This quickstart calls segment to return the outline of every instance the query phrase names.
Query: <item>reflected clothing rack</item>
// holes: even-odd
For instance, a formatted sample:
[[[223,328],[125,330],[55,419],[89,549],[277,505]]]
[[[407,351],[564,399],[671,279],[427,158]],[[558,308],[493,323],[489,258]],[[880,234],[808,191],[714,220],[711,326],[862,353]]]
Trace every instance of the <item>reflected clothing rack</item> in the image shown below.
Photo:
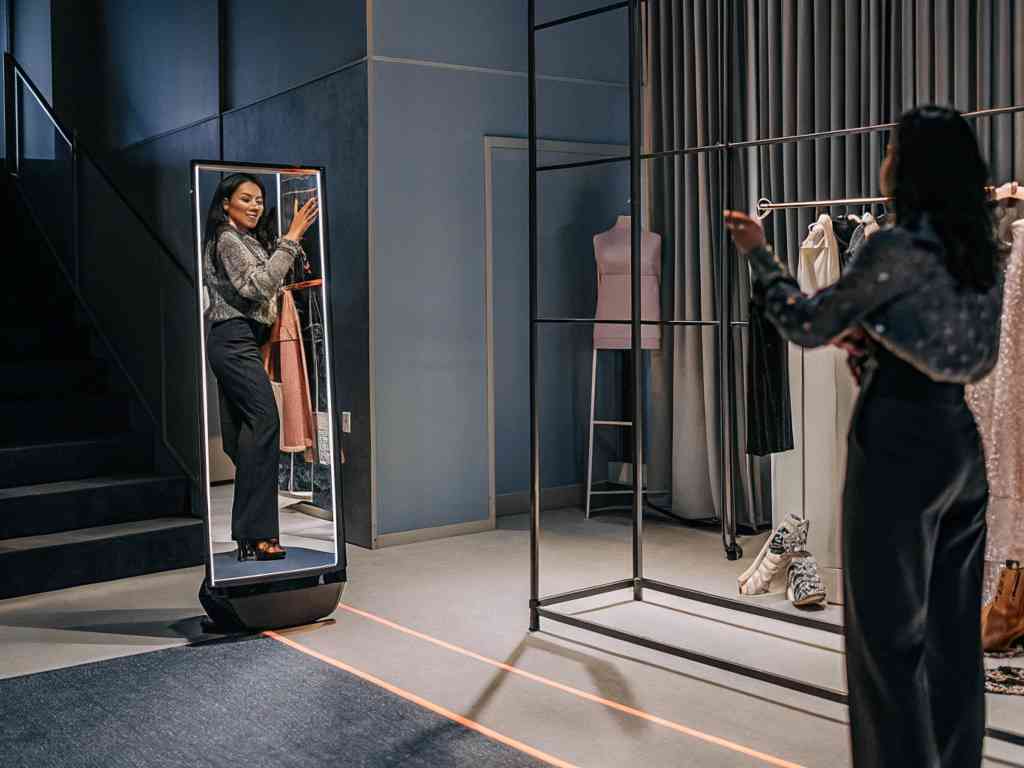
[[[549,324],[595,322],[597,318],[550,318],[539,315],[538,175],[545,173],[617,162],[630,163],[631,217],[641,221],[641,162],[708,152],[718,156],[723,179],[729,179],[734,154],[737,150],[879,132],[895,128],[896,122],[733,142],[729,141],[652,153],[641,153],[641,78],[643,66],[642,0],[619,2],[589,11],[537,23],[536,0],[528,0],[528,74],[529,216],[530,387],[530,572],[529,629],[538,632],[542,618],[831,701],[847,704],[847,692],[799,680],[685,647],[645,637],[554,608],[559,604],[629,589],[636,601],[644,601],[644,589],[840,635],[843,627],[801,614],[782,614],[767,607],[655,580],[644,575],[643,552],[643,484],[634,483],[632,534],[632,577],[558,594],[540,595],[540,529],[541,495],[539,372],[538,363],[539,329]],[[600,14],[623,9],[628,10],[630,155],[542,166],[538,164],[537,74],[537,35],[544,31]],[[723,221],[718,234],[721,247],[721,278],[716,290],[720,316],[714,321],[662,320],[664,326],[709,325],[719,330],[715,364],[724,386],[719,387],[720,471],[719,486],[723,520],[722,541],[729,560],[743,556],[737,542],[731,463],[735,445],[731,432],[736,406],[732,384],[734,331],[749,326],[731,318],[732,259],[723,252],[729,247]],[[641,327],[650,322],[641,320],[639,227],[631,242],[632,306],[631,328],[634,376],[640,376]],[[634,463],[643,466],[640,381],[633,387]],[[857,198],[840,201],[811,201],[788,204],[767,202],[771,210],[788,207],[821,207],[846,204],[859,205],[881,202],[874,198]],[[729,56],[724,29],[729,28],[729,5],[722,8],[719,45],[720,71],[725,71]],[[963,112],[968,119],[1024,112],[1024,104]],[[728,77],[723,82],[722,135],[730,136],[728,105],[731,87]],[[996,728],[987,728],[988,737],[1024,745],[1023,735]]]

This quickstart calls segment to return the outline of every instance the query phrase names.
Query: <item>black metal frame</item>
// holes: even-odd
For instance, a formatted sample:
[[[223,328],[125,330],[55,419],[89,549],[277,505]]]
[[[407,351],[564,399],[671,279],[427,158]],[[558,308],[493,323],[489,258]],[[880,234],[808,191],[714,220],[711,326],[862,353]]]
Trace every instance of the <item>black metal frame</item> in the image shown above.
[[[336,455],[331,456],[331,476],[337,564],[215,581],[210,540],[212,533],[208,498],[209,480],[208,451],[205,443],[208,434],[207,411],[204,404],[202,423],[197,431],[199,441],[200,471],[197,508],[201,510],[207,544],[204,556],[206,568],[206,583],[213,588],[219,589],[314,577],[348,570],[345,543],[341,463]],[[225,170],[248,169],[254,172],[279,173],[311,172],[319,174],[321,197],[319,211],[324,238],[320,244],[322,265],[324,326],[333,346],[332,319],[333,310],[327,296],[329,263],[326,168],[322,166],[193,159],[190,165],[190,192],[194,222],[194,249],[197,272],[197,292],[202,290],[202,252],[199,239],[202,235],[201,206],[199,191],[196,187],[197,169],[214,172],[219,168]],[[337,391],[337,377],[332,374],[329,378],[332,409],[329,421],[335,454],[342,448],[341,433],[336,416],[338,400]],[[206,365],[202,352],[206,345],[204,341],[196,347],[200,358],[197,362],[202,370]],[[200,337],[205,333],[202,321],[197,318]]]
[[[727,48],[728,10],[724,5],[719,26],[719,66],[725,92],[719,122],[722,138],[714,144],[641,154],[641,71],[643,48],[641,13],[643,0],[628,0],[537,25],[535,0],[529,0],[528,23],[529,216],[531,493],[530,538],[530,631],[539,631],[541,618],[582,629],[837,703],[848,703],[846,693],[645,637],[552,609],[554,605],[628,589],[632,590],[634,600],[642,602],[644,589],[839,635],[844,633],[843,626],[804,615],[783,613],[761,606],[648,578],[643,575],[643,484],[633,483],[632,578],[547,596],[540,595],[540,458],[537,349],[539,329],[542,325],[596,323],[596,318],[539,317],[538,310],[539,257],[537,231],[537,174],[616,162],[630,162],[631,220],[641,222],[640,162],[708,151],[719,155],[723,197],[729,190],[732,152],[742,149],[890,130],[896,124],[890,123],[772,138],[731,142],[728,114],[730,78]],[[544,30],[622,8],[628,8],[630,136],[630,155],[543,166],[537,164],[538,143],[536,105],[536,34]],[[718,366],[722,384],[720,392],[722,535],[726,557],[732,561],[743,556],[736,537],[731,475],[731,421],[734,417],[732,332],[748,323],[731,320],[731,258],[722,257],[717,299],[719,307],[718,320],[703,321],[682,320],[644,321],[641,316],[640,274],[641,226],[631,227],[631,320],[600,322],[632,325],[634,477],[639,477],[635,465],[643,465],[642,447],[641,330],[644,325],[717,327],[718,331]],[[1024,735],[989,727],[988,737],[1024,746]],[[1024,105],[967,112],[965,118],[1022,112]],[[724,225],[718,233],[720,253],[724,254],[728,246]]]

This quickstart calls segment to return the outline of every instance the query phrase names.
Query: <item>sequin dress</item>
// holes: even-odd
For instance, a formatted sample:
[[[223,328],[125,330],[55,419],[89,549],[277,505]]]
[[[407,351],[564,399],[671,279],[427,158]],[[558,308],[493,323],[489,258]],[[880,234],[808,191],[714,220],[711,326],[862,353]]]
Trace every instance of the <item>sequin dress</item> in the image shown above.
[[[1006,266],[1005,289],[998,363],[990,376],[968,389],[968,402],[977,420],[984,441],[990,494],[987,516],[989,530],[985,558],[984,603],[993,597],[1000,569],[1006,559],[1024,560],[1024,218],[1011,223],[1012,249]]]

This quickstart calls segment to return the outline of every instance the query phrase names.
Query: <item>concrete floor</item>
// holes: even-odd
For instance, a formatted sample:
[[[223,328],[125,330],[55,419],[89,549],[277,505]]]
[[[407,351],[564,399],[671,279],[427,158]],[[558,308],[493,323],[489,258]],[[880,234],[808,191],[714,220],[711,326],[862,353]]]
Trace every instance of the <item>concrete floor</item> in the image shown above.
[[[497,531],[374,551],[349,547],[349,578],[343,605],[329,621],[290,632],[289,638],[577,766],[736,766],[785,765],[839,767],[849,765],[844,707],[545,620],[540,633],[527,633],[528,537],[524,518],[503,518]],[[202,637],[196,595],[203,569],[191,569],[0,602],[0,678],[184,644]],[[840,636],[651,593],[641,605],[621,592],[564,605],[563,610],[663,640],[824,685],[843,687]],[[578,509],[546,513],[542,551],[544,593],[611,581],[629,575],[629,528],[624,519],[608,515],[585,523]],[[650,576],[704,589],[735,590],[735,563],[725,565],[712,534],[653,523],[648,526],[647,568]],[[1024,698],[990,697],[990,720],[994,726],[1024,732]],[[1024,750],[990,741],[986,765],[1024,765]],[[663,719],[621,711],[621,704]],[[747,541],[748,558],[757,549]],[[593,697],[619,704],[618,709]]]

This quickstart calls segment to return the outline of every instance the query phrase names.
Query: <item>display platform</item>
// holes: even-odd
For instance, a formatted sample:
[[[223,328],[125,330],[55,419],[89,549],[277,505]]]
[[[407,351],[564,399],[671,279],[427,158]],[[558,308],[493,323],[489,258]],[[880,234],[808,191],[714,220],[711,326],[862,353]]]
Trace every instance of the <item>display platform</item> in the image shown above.
[[[335,562],[335,554],[301,547],[287,547],[287,555],[284,559],[271,561],[258,561],[252,560],[239,562],[235,550],[214,555],[215,570],[219,584],[227,580],[278,574],[293,571],[301,571],[332,566]]]

